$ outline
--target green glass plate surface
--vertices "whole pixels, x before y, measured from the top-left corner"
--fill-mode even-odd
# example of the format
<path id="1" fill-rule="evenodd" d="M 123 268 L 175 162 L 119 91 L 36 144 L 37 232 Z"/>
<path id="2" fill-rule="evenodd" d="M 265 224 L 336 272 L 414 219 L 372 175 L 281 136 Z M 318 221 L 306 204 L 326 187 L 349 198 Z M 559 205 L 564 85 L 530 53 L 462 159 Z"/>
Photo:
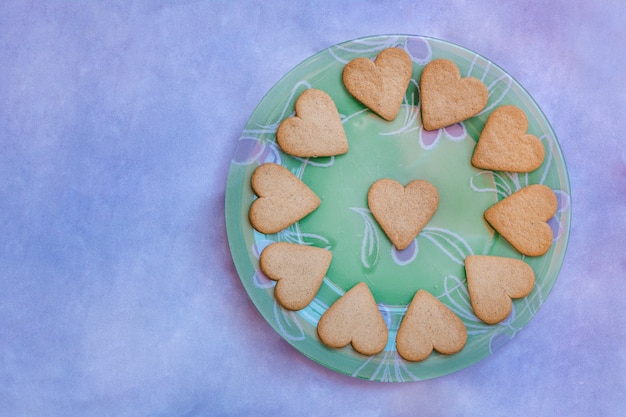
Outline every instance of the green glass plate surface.
<path id="1" fill-rule="evenodd" d="M 252 114 L 240 138 L 230 168 L 226 190 L 226 225 L 231 252 L 243 286 L 262 315 L 281 336 L 303 354 L 326 367 L 355 377 L 383 381 L 413 381 L 438 377 L 464 368 L 488 356 L 507 342 L 528 323 L 546 299 L 556 280 L 566 251 L 571 218 L 569 181 L 565 164 L 557 139 L 548 121 L 528 93 L 507 73 L 485 58 L 457 45 L 427 37 L 398 35 L 368 37 L 342 43 L 319 52 L 292 69 L 266 95 Z M 523 257 L 485 223 L 483 213 L 485 209 L 524 186 L 539 183 L 553 188 L 559 202 L 558 211 L 549 223 L 555 234 L 549 253 L 539 257 Z M 463 264 L 465 257 L 471 254 L 488 254 L 524 259 L 536 272 L 536 284 L 530 296 L 515 300 L 511 316 L 497 325 L 486 325 L 475 316 L 470 305 Z M 304 159 L 292 157 L 282 152 L 274 140 L 279 122 L 293 115 L 295 99 L 307 88 L 322 89 L 332 97 L 341 116 L 350 147 L 348 153 L 334 157 Z M 446 58 L 456 62 L 463 76 L 477 77 L 489 88 L 489 102 L 481 113 L 467 121 L 430 133 L 422 128 L 419 103 L 419 79 L 425 64 L 436 58 Z M 401 252 L 394 249 L 367 208 L 367 190 L 379 178 L 391 178 L 405 184 L 414 179 L 425 179 L 436 186 L 440 195 L 439 208 L 431 220 L 409 247 Z M 540 169 L 528 174 L 484 171 L 472 167 L 470 161 L 473 150 L 489 114 L 499 106 L 509 104 L 522 108 L 529 120 L 528 132 L 540 138 L 545 148 L 546 157 Z M 469 336 L 465 348 L 459 353 L 447 356 L 434 352 L 424 361 L 416 363 L 405 361 L 395 351 L 395 335 L 408 304 L 418 289 L 426 289 L 448 306 L 465 322 Z M 326 309 L 347 290 L 360 281 L 367 281 L 389 329 L 389 342 L 384 351 L 371 357 L 361 355 L 350 348 L 332 349 L 320 344 L 316 330 L 317 322 Z M 280 163 L 305 182 L 322 200 L 320 207 L 301 221 L 276 234 L 265 235 L 253 230 L 248 220 L 248 211 L 254 197 L 250 184 L 251 174 L 258 165 L 269 162 Z M 266 246 L 279 240 L 325 248 L 333 252 L 333 261 L 320 290 L 312 303 L 298 312 L 285 310 L 276 302 L 273 293 L 275 282 L 268 279 L 259 271 L 259 255 Z M 391 122 L 384 121 L 353 98 L 343 86 L 341 75 L 346 62 L 359 57 L 374 58 L 382 49 L 399 46 L 408 52 L 413 62 L 412 79 L 397 118 Z"/>

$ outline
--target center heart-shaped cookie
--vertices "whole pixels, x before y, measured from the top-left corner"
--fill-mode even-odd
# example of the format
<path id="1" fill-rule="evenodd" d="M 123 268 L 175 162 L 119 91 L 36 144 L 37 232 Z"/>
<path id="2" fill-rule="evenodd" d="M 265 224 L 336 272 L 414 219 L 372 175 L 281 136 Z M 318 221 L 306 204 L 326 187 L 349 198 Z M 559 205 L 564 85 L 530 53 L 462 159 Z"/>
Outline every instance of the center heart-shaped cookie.
<path id="1" fill-rule="evenodd" d="M 325 249 L 286 242 L 278 242 L 270 245 L 263 250 L 260 257 L 260 267 L 267 277 L 277 282 L 274 291 L 275 297 L 282 306 L 291 310 L 299 310 L 307 306 L 315 297 L 329 268 L 333 253 Z"/>
<path id="2" fill-rule="evenodd" d="M 259 198 L 252 202 L 249 212 L 249 219 L 253 227 L 261 233 L 272 234 L 280 231 L 314 211 L 321 203 L 319 197 L 303 182 L 284 167 L 273 163 L 268 163 L 258 166 L 252 175 L 251 182 L 253 190 Z"/>
<path id="3" fill-rule="evenodd" d="M 420 91 L 422 122 L 425 130 L 436 130 L 462 121 L 474 116 L 486 106 L 488 99 L 488 91 L 485 85 L 478 79 L 471 77 L 461 78 L 460 71 L 454 62 L 446 59 L 435 59 L 425 66 L 420 79 Z"/>
<path id="4" fill-rule="evenodd" d="M 367 58 L 357 58 L 349 62 L 344 68 L 342 78 L 346 89 L 358 100 L 384 119 L 390 121 L 395 119 L 400 108 L 412 74 L 412 61 L 407 52 L 399 48 L 387 48 L 379 53 L 374 62 Z"/>
<path id="5" fill-rule="evenodd" d="M 396 347 L 399 354 L 405 359 L 411 361 L 421 361 L 427 358 L 434 349 L 443 354 L 453 354 L 463 349 L 467 340 L 467 330 L 462 320 L 440 301 L 428 292 L 420 289 L 413 298 L 401 323 L 396 336 Z"/>
<path id="6" fill-rule="evenodd" d="M 318 334 L 321 341 L 329 347 L 338 348 L 351 344 L 356 351 L 366 355 L 373 355 L 382 351 L 386 346 L 388 339 L 388 330 L 384 320 L 377 306 L 376 302 L 367 285 L 362 282 L 353 287 L 327 309 L 318 322 Z"/>
<path id="7" fill-rule="evenodd" d="M 332 98 L 323 91 L 315 89 L 307 89 L 300 96 L 296 102 L 295 107 L 296 116 L 285 119 L 279 126 L 276 133 L 277 144 L 288 154 L 300 157 L 317 157 L 338 155 L 348 152 L 348 143 L 339 114 Z"/>
<path id="8" fill-rule="evenodd" d="M 405 187 L 397 181 L 389 179 L 382 179 L 375 182 L 370 188 L 368 194 L 368 204 L 372 214 L 395 247 L 399 250 L 406 249 L 435 213 L 439 203 L 439 195 L 436 188 L 429 182 L 422 180 L 414 180 Z"/>
<path id="9" fill-rule="evenodd" d="M 509 315 L 512 309 L 512 298 L 519 298 L 526 297 L 533 289 L 535 278 L 533 269 L 526 263 L 519 259 L 480 255 L 470 255 L 465 260 L 466 275 L 471 305 L 477 317 L 489 324 L 494 324 L 502 321 Z"/>
<path id="10" fill-rule="evenodd" d="M 527 134 L 528 124 L 526 116 L 522 110 L 514 106 L 507 105 L 498 108 L 491 113 L 481 133 L 471 161 L 473 166 L 489 170 L 495 170 L 515 172 L 529 172 L 535 170 L 542 164 L 544 157 L 544 148 L 540 140 L 532 134 Z"/>
<path id="11" fill-rule="evenodd" d="M 540 184 L 534 184 L 523 188 L 514 193 L 485 210 L 484 216 L 488 223 L 499 233 L 516 249 L 521 253 L 530 256 L 540 256 L 548 251 L 551 245 L 553 236 L 552 229 L 546 222 L 555 215 L 558 205 L 555 193 L 547 186 Z"/>

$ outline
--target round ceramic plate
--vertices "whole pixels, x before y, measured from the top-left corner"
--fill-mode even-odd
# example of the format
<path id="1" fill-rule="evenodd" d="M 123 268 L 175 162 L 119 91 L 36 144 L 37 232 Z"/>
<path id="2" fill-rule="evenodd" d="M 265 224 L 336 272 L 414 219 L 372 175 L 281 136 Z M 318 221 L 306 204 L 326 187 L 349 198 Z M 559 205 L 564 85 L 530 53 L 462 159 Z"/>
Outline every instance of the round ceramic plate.
<path id="1" fill-rule="evenodd" d="M 570 224 L 569 183 L 565 163 L 555 134 L 536 103 L 510 75 L 484 57 L 448 42 L 419 36 L 375 36 L 342 43 L 317 53 L 291 70 L 268 92 L 251 116 L 239 140 L 229 173 L 226 191 L 226 224 L 231 252 L 242 283 L 258 310 L 277 332 L 300 352 L 326 367 L 355 377 L 383 381 L 412 381 L 437 377 L 459 370 L 487 357 L 510 340 L 527 324 L 546 299 L 557 278 L 565 254 Z M 549 222 L 555 234 L 549 253 L 539 257 L 523 257 L 485 223 L 483 216 L 484 209 L 529 184 L 545 184 L 555 191 L 559 204 L 556 214 Z M 334 157 L 304 159 L 292 157 L 282 152 L 275 141 L 275 132 L 281 121 L 293 115 L 295 100 L 308 87 L 323 90 L 333 98 L 340 114 L 350 147 L 346 154 Z M 488 326 L 475 316 L 470 305 L 464 270 L 464 258 L 471 254 L 490 254 L 522 259 L 532 267 L 536 276 L 535 287 L 529 296 L 514 301 L 512 313 L 504 322 Z M 462 75 L 480 79 L 488 88 L 489 100 L 485 109 L 473 118 L 437 131 L 424 131 L 420 118 L 419 79 L 425 64 L 436 58 L 447 58 L 457 63 Z M 489 114 L 497 107 L 508 104 L 522 108 L 529 121 L 528 132 L 537 136 L 543 142 L 546 156 L 542 166 L 528 175 L 479 170 L 469 164 L 473 150 Z M 395 250 L 368 210 L 367 193 L 370 185 L 380 178 L 391 178 L 405 184 L 414 179 L 425 179 L 439 190 L 440 202 L 437 212 L 409 247 L 402 251 Z M 467 344 L 461 352 L 451 355 L 432 354 L 422 362 L 406 362 L 395 351 L 395 335 L 408 304 L 418 289 L 425 289 L 444 303 L 462 319 L 468 330 Z M 317 296 L 306 308 L 296 312 L 283 309 L 275 300 L 273 290 L 275 284 L 259 271 L 259 255 L 266 246 L 278 240 L 325 248 L 333 252 L 333 260 Z M 270 161 L 288 168 L 321 198 L 321 206 L 299 222 L 276 234 L 265 235 L 253 230 L 248 219 L 248 210 L 255 197 L 250 185 L 251 175 L 257 166 Z M 389 330 L 389 342 L 382 353 L 372 356 L 361 355 L 348 346 L 341 349 L 328 348 L 319 341 L 316 328 L 319 318 L 343 293 L 362 280 L 367 283 L 375 298 Z M 412 78 L 397 118 L 391 122 L 383 120 L 354 99 L 343 86 L 341 74 L 346 62 L 359 57 L 375 58 L 380 51 L 389 47 L 399 47 L 407 51 L 413 62 Z"/>

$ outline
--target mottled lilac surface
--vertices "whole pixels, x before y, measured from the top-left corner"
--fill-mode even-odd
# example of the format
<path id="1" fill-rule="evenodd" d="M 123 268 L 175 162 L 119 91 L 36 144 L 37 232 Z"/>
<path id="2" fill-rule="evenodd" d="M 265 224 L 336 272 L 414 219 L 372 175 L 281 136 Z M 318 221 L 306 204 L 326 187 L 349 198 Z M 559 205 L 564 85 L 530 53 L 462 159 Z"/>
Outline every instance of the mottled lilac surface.
<path id="1" fill-rule="evenodd" d="M 0 416 L 388 416 L 622 416 L 626 407 L 626 58 L 626 3 L 622 1 L 358 1 L 327 2 L 305 1 L 87 1 L 0 1 Z M 543 307 L 525 329 L 488 359 L 452 375 L 424 382 L 395 384 L 373 383 L 337 374 L 304 357 L 272 330 L 250 302 L 231 261 L 224 223 L 224 193 L 229 164 L 245 122 L 266 91 L 297 63 L 330 45 L 363 36 L 400 33 L 437 37 L 465 46 L 496 62 L 528 89 L 553 125 L 563 149 L 571 179 L 573 217 L 569 247 L 560 277 Z"/>

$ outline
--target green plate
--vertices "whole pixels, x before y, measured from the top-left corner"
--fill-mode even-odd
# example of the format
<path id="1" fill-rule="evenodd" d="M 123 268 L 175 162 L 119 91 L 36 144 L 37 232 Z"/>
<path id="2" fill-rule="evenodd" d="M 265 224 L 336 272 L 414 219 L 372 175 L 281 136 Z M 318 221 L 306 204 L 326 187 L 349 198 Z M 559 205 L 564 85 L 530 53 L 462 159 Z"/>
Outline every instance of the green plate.
<path id="1" fill-rule="evenodd" d="M 342 43 L 319 52 L 292 69 L 269 91 L 252 114 L 240 138 L 230 168 L 226 191 L 226 224 L 231 252 L 243 286 L 262 315 L 281 336 L 303 354 L 326 367 L 355 377 L 381 381 L 413 381 L 437 377 L 459 370 L 487 357 L 510 340 L 528 323 L 546 299 L 557 278 L 566 250 L 571 218 L 569 181 L 563 156 L 552 128 L 533 99 L 510 75 L 482 56 L 447 42 L 427 37 L 398 35 L 368 37 Z M 548 253 L 539 257 L 523 257 L 485 223 L 483 213 L 485 209 L 524 186 L 539 183 L 552 187 L 559 202 L 557 214 L 549 222 L 554 232 L 554 241 Z M 516 300 L 510 317 L 497 325 L 486 325 L 475 316 L 470 305 L 463 264 L 465 257 L 471 254 L 491 254 L 523 259 L 535 270 L 536 284 L 530 296 Z M 322 89 L 332 97 L 340 113 L 350 148 L 347 154 L 335 157 L 305 159 L 292 157 L 282 152 L 275 142 L 275 132 L 280 122 L 293 114 L 295 101 L 306 88 Z M 480 114 L 464 122 L 433 132 L 424 131 L 421 122 L 418 84 L 424 65 L 435 58 L 446 58 L 456 62 L 463 76 L 477 77 L 489 88 L 489 102 Z M 391 178 L 405 184 L 414 179 L 425 179 L 435 185 L 441 195 L 438 211 L 410 246 L 401 252 L 394 249 L 367 208 L 367 190 L 379 178 Z M 513 104 L 525 112 L 529 121 L 528 131 L 541 139 L 546 155 L 543 165 L 531 174 L 517 174 L 476 169 L 469 164 L 473 150 L 488 116 L 497 106 Z M 427 360 L 415 363 L 403 360 L 395 350 L 395 335 L 408 304 L 418 289 L 426 289 L 449 307 L 464 321 L 469 333 L 467 344 L 461 352 L 447 356 L 433 352 Z M 273 293 L 274 283 L 259 271 L 259 254 L 268 245 L 279 240 L 330 249 L 334 255 L 331 266 L 316 298 L 304 309 L 296 312 L 285 310 L 276 302 Z M 316 329 L 317 322 L 326 309 L 352 286 L 361 281 L 368 283 L 389 329 L 389 341 L 384 351 L 372 357 L 359 354 L 350 347 L 332 350 L 319 342 Z M 320 207 L 299 222 L 276 234 L 265 235 L 253 230 L 248 220 L 248 210 L 255 197 L 250 186 L 251 175 L 257 166 L 269 162 L 280 163 L 305 182 L 322 200 Z M 341 76 L 345 64 L 356 57 L 374 58 L 382 49 L 399 46 L 408 52 L 413 62 L 412 79 L 397 118 L 391 122 L 384 121 L 355 100 L 343 86 Z"/>

